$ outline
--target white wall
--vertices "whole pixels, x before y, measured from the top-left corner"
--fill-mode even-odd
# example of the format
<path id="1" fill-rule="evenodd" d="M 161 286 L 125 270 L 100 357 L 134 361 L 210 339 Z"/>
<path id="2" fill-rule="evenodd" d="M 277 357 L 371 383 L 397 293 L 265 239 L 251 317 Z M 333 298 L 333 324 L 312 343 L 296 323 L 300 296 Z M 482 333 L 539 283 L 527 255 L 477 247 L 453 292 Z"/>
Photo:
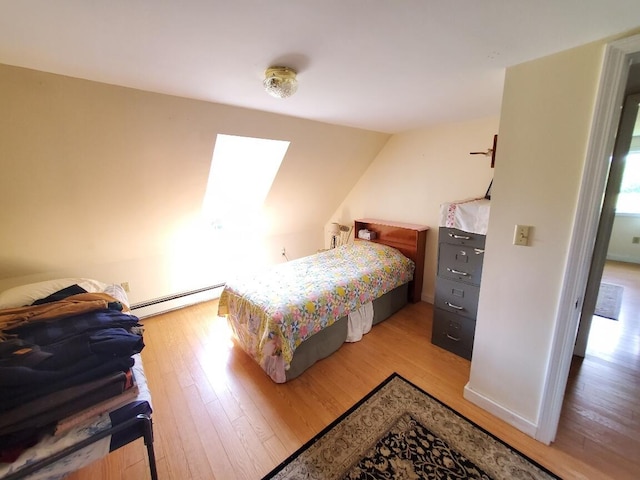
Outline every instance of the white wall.
<path id="1" fill-rule="evenodd" d="M 473 151 L 485 151 L 492 146 L 493 137 L 497 132 L 498 118 L 493 117 L 465 122 L 436 126 L 394 135 L 385 146 L 329 220 L 349 225 L 356 219 L 365 217 L 427 225 L 431 229 L 427 235 L 425 271 L 422 299 L 433 303 L 437 256 L 437 233 L 441 203 L 484 196 L 493 176 L 493 170 L 490 166 L 490 157 L 469 154 Z"/>
<path id="2" fill-rule="evenodd" d="M 470 379 L 465 391 L 465 397 L 488 408 L 531 435 L 535 434 L 561 292 L 593 113 L 605 42 L 597 42 L 507 69 L 500 122 L 499 143 L 490 217 Z M 533 225 L 529 246 L 513 246 L 512 241 L 515 224 Z"/>
<path id="3" fill-rule="evenodd" d="M 633 237 L 640 237 L 640 216 L 636 215 L 630 215 L 620 214 L 615 217 L 607 253 L 607 259 L 618 261 L 633 263 L 640 263 L 640 243 L 632 243 Z"/>
<path id="4" fill-rule="evenodd" d="M 324 245 L 323 225 L 386 142 L 390 135 L 102 84 L 0 64 L 0 226 L 0 289 L 24 283 L 66 275 L 92 277 L 107 282 L 130 282 L 130 301 L 136 303 L 221 282 L 229 272 L 221 268 L 224 260 L 231 260 L 233 271 L 248 264 L 282 262 L 281 247 L 286 247 L 290 259 L 312 253 Z M 211 236 L 203 232 L 200 215 L 215 139 L 219 133 L 285 140 L 292 142 L 264 204 L 269 226 L 224 249 L 213 244 Z"/>

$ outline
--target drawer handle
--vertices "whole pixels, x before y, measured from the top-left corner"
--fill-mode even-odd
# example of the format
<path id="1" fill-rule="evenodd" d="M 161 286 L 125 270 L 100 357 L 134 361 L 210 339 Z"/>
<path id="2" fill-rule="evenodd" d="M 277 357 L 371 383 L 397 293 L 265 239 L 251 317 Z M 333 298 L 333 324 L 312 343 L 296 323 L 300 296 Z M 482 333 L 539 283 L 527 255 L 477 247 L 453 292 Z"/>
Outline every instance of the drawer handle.
<path id="1" fill-rule="evenodd" d="M 468 236 L 458 235 L 450 232 L 448 235 L 452 238 L 457 239 L 467 240 L 471 240 L 471 237 Z"/>
<path id="2" fill-rule="evenodd" d="M 447 267 L 447 270 L 451 273 L 458 275 L 467 276 L 469 276 L 469 274 L 465 272 L 460 271 L 453 269 Z"/>
<path id="3" fill-rule="evenodd" d="M 458 310 L 464 310 L 464 307 L 453 304 L 447 301 L 445 301 L 445 304 L 449 307 Z"/>
<path id="4" fill-rule="evenodd" d="M 461 340 L 461 338 L 459 337 L 455 337 L 447 333 L 446 336 L 449 339 L 457 342 Z"/>
<path id="5" fill-rule="evenodd" d="M 483 249 L 475 248 L 474 250 L 476 255 L 479 255 L 484 253 L 486 251 Z"/>

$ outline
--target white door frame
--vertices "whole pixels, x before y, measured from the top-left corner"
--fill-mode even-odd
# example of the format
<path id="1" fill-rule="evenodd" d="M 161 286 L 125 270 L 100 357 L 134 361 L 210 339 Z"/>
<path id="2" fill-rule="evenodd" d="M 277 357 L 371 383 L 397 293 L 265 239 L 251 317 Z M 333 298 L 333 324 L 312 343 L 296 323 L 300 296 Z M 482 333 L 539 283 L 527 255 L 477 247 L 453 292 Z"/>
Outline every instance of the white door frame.
<path id="1" fill-rule="evenodd" d="M 634 129 L 638 115 L 638 106 L 640 102 L 640 93 L 631 92 L 627 87 L 625 93 L 624 104 L 616 134 L 615 146 L 608 171 L 608 178 L 600 215 L 599 224 L 582 308 L 580 313 L 578 330 L 573 355 L 581 357 L 585 357 L 592 322 L 596 306 L 609 245 L 616 215 L 616 208 L 617 194 L 620 190 L 625 168 L 625 158 L 629 153 Z"/>
<path id="2" fill-rule="evenodd" d="M 640 51 L 640 34 L 620 40 L 606 45 L 601 76 L 577 208 L 557 315 L 546 379 L 541 402 L 536 439 L 548 445 L 555 439 L 565 393 L 591 260 L 598 228 L 602 198 L 605 190 L 609 164 L 606 160 L 612 154 L 623 102 L 626 84 L 633 55 Z"/>

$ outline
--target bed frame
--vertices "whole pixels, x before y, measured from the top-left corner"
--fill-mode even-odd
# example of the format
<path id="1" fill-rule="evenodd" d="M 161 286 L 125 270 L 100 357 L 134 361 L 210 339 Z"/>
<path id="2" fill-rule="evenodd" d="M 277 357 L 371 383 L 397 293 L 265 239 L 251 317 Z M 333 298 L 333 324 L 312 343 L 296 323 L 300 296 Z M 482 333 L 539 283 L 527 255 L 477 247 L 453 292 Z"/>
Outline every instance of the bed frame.
<path id="1" fill-rule="evenodd" d="M 365 218 L 363 219 L 355 220 L 354 237 L 358 240 L 358 231 L 365 229 L 376 233 L 376 238 L 372 241 L 390 246 L 396 248 L 407 257 L 414 261 L 415 265 L 414 279 L 409 285 L 409 301 L 414 303 L 420 301 L 422 292 L 424 271 L 426 239 L 427 232 L 429 228 L 428 226 L 406 223 L 395 222 Z"/>
<path id="2" fill-rule="evenodd" d="M 428 230 L 427 226 L 368 219 L 355 220 L 355 235 L 357 240 L 357 232 L 363 228 L 376 233 L 376 238 L 374 242 L 384 244 L 395 248 L 415 262 L 414 280 L 402 285 L 373 301 L 374 311 L 373 326 L 385 320 L 405 306 L 408 301 L 415 302 L 420 301 L 423 282 L 426 236 Z M 339 349 L 344 343 L 347 337 L 348 325 L 348 316 L 338 319 L 330 326 L 310 337 L 299 345 L 295 352 L 289 369 L 286 373 L 286 381 L 294 379 L 317 361 L 328 356 Z"/>

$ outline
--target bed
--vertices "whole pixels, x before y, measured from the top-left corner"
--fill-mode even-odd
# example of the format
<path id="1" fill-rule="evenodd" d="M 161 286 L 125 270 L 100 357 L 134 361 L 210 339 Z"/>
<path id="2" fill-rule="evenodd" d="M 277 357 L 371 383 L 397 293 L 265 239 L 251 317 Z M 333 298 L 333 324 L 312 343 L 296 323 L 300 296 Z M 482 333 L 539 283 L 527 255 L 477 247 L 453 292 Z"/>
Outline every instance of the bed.
<path id="1" fill-rule="evenodd" d="M 141 437 L 146 444 L 151 478 L 157 479 L 153 442 L 151 396 L 148 388 L 140 354 L 144 345 L 141 327 L 136 317 L 130 314 L 126 294 L 121 287 L 83 278 L 65 278 L 19 286 L 0 293 L 0 479 L 58 479 Z"/>
<path id="2" fill-rule="evenodd" d="M 364 230 L 371 232 L 372 241 L 357 239 L 353 242 L 306 257 L 272 267 L 249 276 L 231 279 L 226 284 L 219 301 L 218 314 L 226 317 L 239 346 L 255 360 L 274 382 L 283 383 L 295 378 L 316 362 L 339 349 L 345 341 L 357 341 L 374 325 L 388 318 L 408 303 L 420 301 L 427 230 L 426 226 L 369 219 L 355 220 L 355 235 Z"/>

